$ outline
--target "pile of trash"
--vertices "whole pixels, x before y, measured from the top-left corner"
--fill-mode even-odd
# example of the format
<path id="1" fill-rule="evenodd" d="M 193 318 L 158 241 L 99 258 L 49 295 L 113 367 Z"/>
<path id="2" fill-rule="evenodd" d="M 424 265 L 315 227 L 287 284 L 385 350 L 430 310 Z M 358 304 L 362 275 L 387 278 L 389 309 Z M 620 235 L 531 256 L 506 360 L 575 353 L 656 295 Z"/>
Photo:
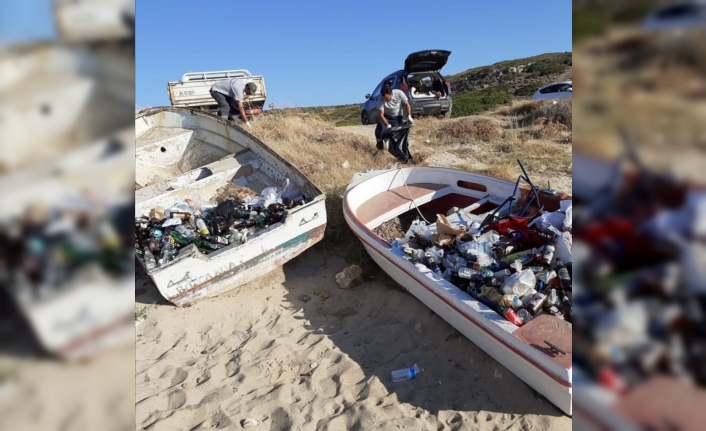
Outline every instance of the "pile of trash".
<path id="1" fill-rule="evenodd" d="M 0 222 L 0 287 L 9 288 L 29 298 L 40 299 L 59 291 L 64 287 L 73 285 L 78 279 L 94 277 L 99 274 L 112 278 L 124 277 L 133 271 L 130 241 L 132 230 L 129 213 L 133 211 L 134 201 L 129 200 L 106 205 L 79 196 L 67 200 L 63 206 L 47 206 L 40 203 L 29 205 L 21 216 Z"/>
<path id="2" fill-rule="evenodd" d="M 545 212 L 531 219 L 518 217 L 503 219 L 482 227 L 480 221 L 464 219 L 461 214 L 466 214 L 454 207 L 446 216 L 439 214 L 435 223 L 429 224 L 418 219 L 414 221 L 405 236 L 392 241 L 392 246 L 403 250 L 406 259 L 414 263 L 423 265 L 497 312 L 515 325 L 521 326 L 541 314 L 547 314 L 572 322 L 572 266 L 571 249 L 572 235 L 571 200 L 563 200 L 559 211 Z"/>
<path id="3" fill-rule="evenodd" d="M 258 196 L 241 195 L 237 197 L 227 193 L 230 189 L 222 188 L 223 193 L 214 196 L 213 201 L 201 204 L 199 199 L 186 199 L 182 202 L 175 203 L 170 209 L 165 209 L 159 206 L 152 208 L 149 214 L 135 218 L 135 251 L 142 259 L 147 270 L 162 266 L 175 259 L 183 248 L 193 245 L 204 254 L 208 254 L 227 246 L 244 244 L 254 234 L 284 220 L 288 210 L 305 204 L 313 199 L 290 189 L 288 179 L 283 188 L 268 187 Z"/>
<path id="4" fill-rule="evenodd" d="M 648 217 L 644 217 L 634 209 L 639 205 L 644 213 L 645 201 L 649 199 L 659 202 L 653 192 L 643 197 L 634 192 L 620 201 L 627 207 L 620 212 L 615 204 L 601 208 L 582 205 L 577 208 L 577 263 L 575 308 L 577 321 L 573 327 L 574 363 L 606 389 L 616 393 L 624 393 L 655 376 L 667 375 L 701 388 L 706 387 L 706 255 L 706 193 L 700 190 L 687 191 L 683 204 L 674 208 L 659 208 Z M 677 185 L 671 195 L 684 194 Z"/>

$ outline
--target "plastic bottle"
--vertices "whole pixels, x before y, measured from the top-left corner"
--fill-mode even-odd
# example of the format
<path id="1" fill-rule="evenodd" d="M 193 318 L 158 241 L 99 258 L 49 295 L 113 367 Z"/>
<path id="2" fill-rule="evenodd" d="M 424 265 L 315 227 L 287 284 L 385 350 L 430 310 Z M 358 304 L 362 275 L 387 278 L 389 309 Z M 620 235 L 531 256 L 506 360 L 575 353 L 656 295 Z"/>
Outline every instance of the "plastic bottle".
<path id="1" fill-rule="evenodd" d="M 445 280 L 450 282 L 452 279 L 453 273 L 451 269 L 452 268 L 447 267 L 443 273 L 442 276 Z"/>
<path id="2" fill-rule="evenodd" d="M 468 279 L 470 280 L 474 275 L 478 274 L 478 272 L 472 269 L 465 267 L 459 268 L 458 275 L 461 278 Z"/>
<path id="3" fill-rule="evenodd" d="M 494 273 L 493 276 L 503 281 L 513 273 L 508 269 L 504 269 Z"/>
<path id="4" fill-rule="evenodd" d="M 423 371 L 423 368 L 418 367 L 415 363 L 414 366 L 409 368 L 404 369 L 396 370 L 391 373 L 393 383 L 394 382 L 399 382 L 401 381 L 415 379 L 418 374 Z"/>
<path id="5" fill-rule="evenodd" d="M 518 296 L 514 296 L 512 300 L 513 305 L 513 309 L 518 310 L 523 307 L 524 304 L 523 303 L 519 298 Z"/>
<path id="6" fill-rule="evenodd" d="M 145 246 L 144 249 L 144 259 L 147 270 L 149 270 L 153 269 L 157 267 L 157 263 L 155 258 L 151 251 L 150 251 L 149 247 Z"/>
<path id="7" fill-rule="evenodd" d="M 208 235 L 211 233 L 210 232 L 205 222 L 202 218 L 197 218 L 195 223 L 199 233 L 203 235 Z"/>

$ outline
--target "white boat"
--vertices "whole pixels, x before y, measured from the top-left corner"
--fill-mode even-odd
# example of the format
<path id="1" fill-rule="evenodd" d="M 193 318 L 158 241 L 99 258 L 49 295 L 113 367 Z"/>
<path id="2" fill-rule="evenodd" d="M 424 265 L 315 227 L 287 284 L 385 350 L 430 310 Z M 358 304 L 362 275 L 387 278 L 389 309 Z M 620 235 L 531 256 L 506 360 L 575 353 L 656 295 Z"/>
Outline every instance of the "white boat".
<path id="1" fill-rule="evenodd" d="M 436 220 L 436 214 L 446 214 L 451 207 L 464 208 L 469 216 L 460 211 L 448 217 L 450 221 L 478 218 L 499 208 L 500 215 L 528 200 L 530 187 L 506 181 L 452 169 L 425 167 L 405 168 L 361 173 L 356 175 L 344 195 L 343 209 L 346 220 L 353 233 L 359 238 L 374 261 L 399 284 L 505 367 L 568 415 L 572 415 L 572 324 L 549 315 L 541 315 L 520 327 L 514 325 L 496 312 L 422 265 L 404 259 L 404 252 L 372 231 L 385 222 L 416 208 L 429 220 Z M 540 190 L 535 196 L 548 212 L 559 209 L 559 201 L 571 196 Z M 545 341 L 559 348 L 562 352 L 551 349 Z M 505 201 L 510 195 L 515 198 L 514 204 Z"/>
<path id="2" fill-rule="evenodd" d="M 213 115 L 185 108 L 161 107 L 139 111 L 135 118 L 136 144 L 136 198 L 135 217 L 147 215 L 153 207 L 160 206 L 166 209 L 188 198 L 197 199 L 203 202 L 213 199 L 218 189 L 230 183 L 250 189 L 259 194 L 267 187 L 282 187 L 287 179 L 292 188 L 314 200 L 288 210 L 284 220 L 256 233 L 243 244 L 232 244 L 204 256 L 195 246 L 183 247 L 176 259 L 148 271 L 141 257 L 137 257 L 163 297 L 180 307 L 207 296 L 223 292 L 253 280 L 282 265 L 322 239 L 326 225 L 325 195 L 297 169 L 256 138 L 244 130 Z"/>
<path id="3" fill-rule="evenodd" d="M 36 287 L 40 294 L 34 293 L 28 282 L 20 276 L 12 283 L 4 286 L 13 302 L 32 329 L 39 343 L 47 352 L 66 360 L 78 360 L 98 353 L 114 346 L 134 344 L 134 328 L 131 322 L 134 317 L 134 278 L 131 270 L 123 273 L 121 277 L 112 277 L 93 267 L 80 272 L 73 278 L 57 287 L 42 285 Z M 98 210 L 132 206 L 129 171 L 134 162 L 131 149 L 134 132 L 130 128 L 110 139 L 103 139 L 75 150 L 57 160 L 6 174 L 0 180 L 0 193 L 9 204 L 0 218 L 0 223 L 5 224 L 22 217 L 28 205 L 39 204 L 48 209 L 87 210 L 95 216 Z M 90 192 L 102 205 L 82 200 L 82 192 Z"/>

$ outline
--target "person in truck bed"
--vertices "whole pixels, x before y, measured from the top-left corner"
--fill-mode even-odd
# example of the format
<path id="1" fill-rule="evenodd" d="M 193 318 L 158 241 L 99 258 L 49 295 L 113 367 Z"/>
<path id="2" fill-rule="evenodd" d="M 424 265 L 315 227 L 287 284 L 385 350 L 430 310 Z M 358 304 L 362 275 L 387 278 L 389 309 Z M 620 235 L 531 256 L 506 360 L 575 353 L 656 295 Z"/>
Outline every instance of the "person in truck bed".
<path id="1" fill-rule="evenodd" d="M 381 97 L 377 107 L 380 112 L 378 116 L 379 120 L 375 132 L 378 151 L 384 148 L 382 136 L 383 129 L 390 128 L 402 124 L 403 120 L 402 112 L 403 105 L 409 122 L 413 123 L 411 107 L 407 97 L 403 91 L 397 89 L 393 89 L 386 85 L 381 92 Z"/>
<path id="2" fill-rule="evenodd" d="M 243 80 L 238 78 L 232 78 L 214 83 L 210 89 L 210 93 L 219 106 L 219 111 L 218 115 L 227 121 L 231 115 L 239 114 L 243 122 L 250 128 L 250 124 L 243 108 L 243 100 L 245 96 L 249 96 L 253 94 L 257 91 L 257 85 L 254 83 L 247 83 Z"/>

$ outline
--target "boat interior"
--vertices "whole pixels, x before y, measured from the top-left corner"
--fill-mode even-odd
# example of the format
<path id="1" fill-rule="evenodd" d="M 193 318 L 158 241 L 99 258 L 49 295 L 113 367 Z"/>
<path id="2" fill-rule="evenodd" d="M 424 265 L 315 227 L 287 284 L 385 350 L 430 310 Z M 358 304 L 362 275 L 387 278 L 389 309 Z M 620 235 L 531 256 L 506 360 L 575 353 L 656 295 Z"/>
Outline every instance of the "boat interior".
<path id="1" fill-rule="evenodd" d="M 453 206 L 461 209 L 467 219 L 481 222 L 486 216 L 495 212 L 501 216 L 511 213 L 516 215 L 523 205 L 528 204 L 521 216 L 529 216 L 536 213 L 541 208 L 546 211 L 554 211 L 559 209 L 559 202 L 571 197 L 561 193 L 554 194 L 539 190 L 536 198 L 528 200 L 532 194 L 530 187 L 521 185 L 518 188 L 518 198 L 507 202 L 506 197 L 491 195 L 484 184 L 459 180 L 456 185 L 425 183 L 408 184 L 390 189 L 374 196 L 361 204 L 355 213 L 368 229 L 374 229 L 386 221 L 410 211 L 419 212 L 426 220 L 436 220 L 436 214 L 446 214 Z"/>
<path id="2" fill-rule="evenodd" d="M 205 129 L 189 129 L 177 127 L 153 127 L 141 134 L 136 141 L 136 217 L 146 213 L 157 204 L 166 208 L 177 202 L 187 198 L 196 199 L 203 203 L 216 200 L 217 190 L 229 184 L 249 189 L 258 195 L 267 187 L 283 187 L 287 177 L 252 150 L 230 139 Z M 318 194 L 316 190 L 298 187 L 298 192 L 306 194 Z"/>

